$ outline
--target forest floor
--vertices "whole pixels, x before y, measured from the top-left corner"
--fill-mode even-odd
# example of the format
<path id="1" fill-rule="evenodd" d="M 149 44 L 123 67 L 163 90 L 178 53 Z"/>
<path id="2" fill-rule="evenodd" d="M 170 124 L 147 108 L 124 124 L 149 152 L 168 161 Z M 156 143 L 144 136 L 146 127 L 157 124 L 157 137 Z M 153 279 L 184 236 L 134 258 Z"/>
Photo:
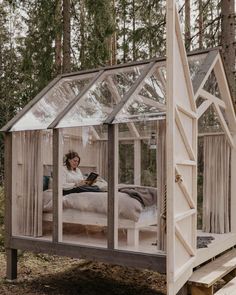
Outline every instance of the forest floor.
<path id="1" fill-rule="evenodd" d="M 53 294 L 60 295 L 64 294 L 95 295 L 148 295 L 162 295 L 166 294 L 166 289 L 165 276 L 148 270 L 139 270 L 115 265 L 111 265 L 89 261 L 55 256 L 51 256 L 44 254 L 34 254 L 27 252 L 20 253 L 18 263 L 18 279 L 13 282 L 7 282 L 5 278 L 6 268 L 6 258 L 4 252 L 0 252 L 0 295 L 23 294 L 35 294 L 39 295 L 48 294 Z"/>

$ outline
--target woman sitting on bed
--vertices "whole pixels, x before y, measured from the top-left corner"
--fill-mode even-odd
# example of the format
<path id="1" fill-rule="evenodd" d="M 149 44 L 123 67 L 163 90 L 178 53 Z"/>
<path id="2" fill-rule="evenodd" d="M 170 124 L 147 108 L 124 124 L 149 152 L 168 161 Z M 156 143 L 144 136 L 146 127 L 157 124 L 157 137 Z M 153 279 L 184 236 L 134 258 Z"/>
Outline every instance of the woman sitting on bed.
<path id="1" fill-rule="evenodd" d="M 100 191 L 99 187 L 93 185 L 93 186 L 88 185 L 88 184 L 84 178 L 79 168 L 78 167 L 80 163 L 80 159 L 79 154 L 73 151 L 69 151 L 65 156 L 65 164 L 63 168 L 63 195 L 74 193 L 87 192 L 87 191 L 100 192 Z"/>

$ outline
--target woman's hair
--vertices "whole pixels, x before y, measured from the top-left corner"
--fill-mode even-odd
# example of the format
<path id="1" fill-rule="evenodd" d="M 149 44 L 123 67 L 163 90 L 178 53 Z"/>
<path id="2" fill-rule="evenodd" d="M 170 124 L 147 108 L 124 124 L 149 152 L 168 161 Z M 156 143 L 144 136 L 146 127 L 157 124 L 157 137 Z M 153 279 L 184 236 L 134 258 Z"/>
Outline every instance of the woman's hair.
<path id="1" fill-rule="evenodd" d="M 68 170 L 71 170 L 71 168 L 69 160 L 70 160 L 76 157 L 79 159 L 78 163 L 78 167 L 80 163 L 80 158 L 77 152 L 71 151 L 70 151 L 66 154 L 65 155 L 64 163 Z"/>

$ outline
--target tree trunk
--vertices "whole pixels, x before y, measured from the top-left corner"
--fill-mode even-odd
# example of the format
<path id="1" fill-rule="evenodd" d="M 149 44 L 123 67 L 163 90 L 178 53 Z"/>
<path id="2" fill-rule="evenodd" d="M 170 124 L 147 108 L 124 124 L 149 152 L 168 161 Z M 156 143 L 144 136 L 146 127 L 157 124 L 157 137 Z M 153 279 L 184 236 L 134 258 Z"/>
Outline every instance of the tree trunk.
<path id="1" fill-rule="evenodd" d="M 70 48 L 70 25 L 70 0 L 63 0 L 63 73 L 69 72 L 71 71 L 71 67 Z"/>
<path id="2" fill-rule="evenodd" d="M 85 56 L 85 51 L 86 43 L 85 45 L 86 40 L 85 35 L 85 23 L 86 25 L 85 18 L 85 5 L 84 0 L 80 0 L 80 30 L 81 38 L 80 55 L 80 61 L 82 70 L 84 68 L 86 63 Z"/>
<path id="3" fill-rule="evenodd" d="M 190 0 L 185 0 L 185 46 L 187 51 L 190 51 L 191 38 L 191 34 L 190 27 L 191 29 L 190 18 Z"/>
<path id="4" fill-rule="evenodd" d="M 224 62 L 226 72 L 232 96 L 234 103 L 235 106 L 236 104 L 236 92 L 235 69 L 235 60 L 236 56 L 235 41 L 235 0 L 222 0 L 221 2 L 222 18 L 222 27 L 221 31 L 222 41 L 222 54 Z"/>
<path id="5" fill-rule="evenodd" d="M 202 0 L 199 0 L 199 9 L 198 7 L 199 11 L 198 26 L 199 28 L 199 49 L 202 49 L 203 47 L 203 5 Z"/>
<path id="6" fill-rule="evenodd" d="M 62 58 L 62 41 L 61 22 L 61 12 L 62 14 L 61 7 L 61 0 L 57 0 L 56 4 L 55 19 L 56 30 L 55 43 L 55 64 L 56 72 L 57 74 L 61 74 Z"/>

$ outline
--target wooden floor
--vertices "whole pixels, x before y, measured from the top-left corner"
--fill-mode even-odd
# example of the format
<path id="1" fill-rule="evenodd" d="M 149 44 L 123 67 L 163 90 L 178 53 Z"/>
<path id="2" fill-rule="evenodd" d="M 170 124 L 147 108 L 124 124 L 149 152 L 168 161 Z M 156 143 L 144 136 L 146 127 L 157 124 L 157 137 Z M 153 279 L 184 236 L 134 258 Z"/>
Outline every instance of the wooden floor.
<path id="1" fill-rule="evenodd" d="M 207 248 L 201 248 L 197 250 L 197 255 L 196 260 L 194 266 L 197 266 L 210 259 L 214 257 L 228 249 L 235 246 L 236 244 L 236 233 L 220 234 L 205 233 L 201 231 L 198 231 L 197 234 L 199 236 L 210 236 L 214 238 L 214 239 L 210 244 L 209 243 Z"/>

